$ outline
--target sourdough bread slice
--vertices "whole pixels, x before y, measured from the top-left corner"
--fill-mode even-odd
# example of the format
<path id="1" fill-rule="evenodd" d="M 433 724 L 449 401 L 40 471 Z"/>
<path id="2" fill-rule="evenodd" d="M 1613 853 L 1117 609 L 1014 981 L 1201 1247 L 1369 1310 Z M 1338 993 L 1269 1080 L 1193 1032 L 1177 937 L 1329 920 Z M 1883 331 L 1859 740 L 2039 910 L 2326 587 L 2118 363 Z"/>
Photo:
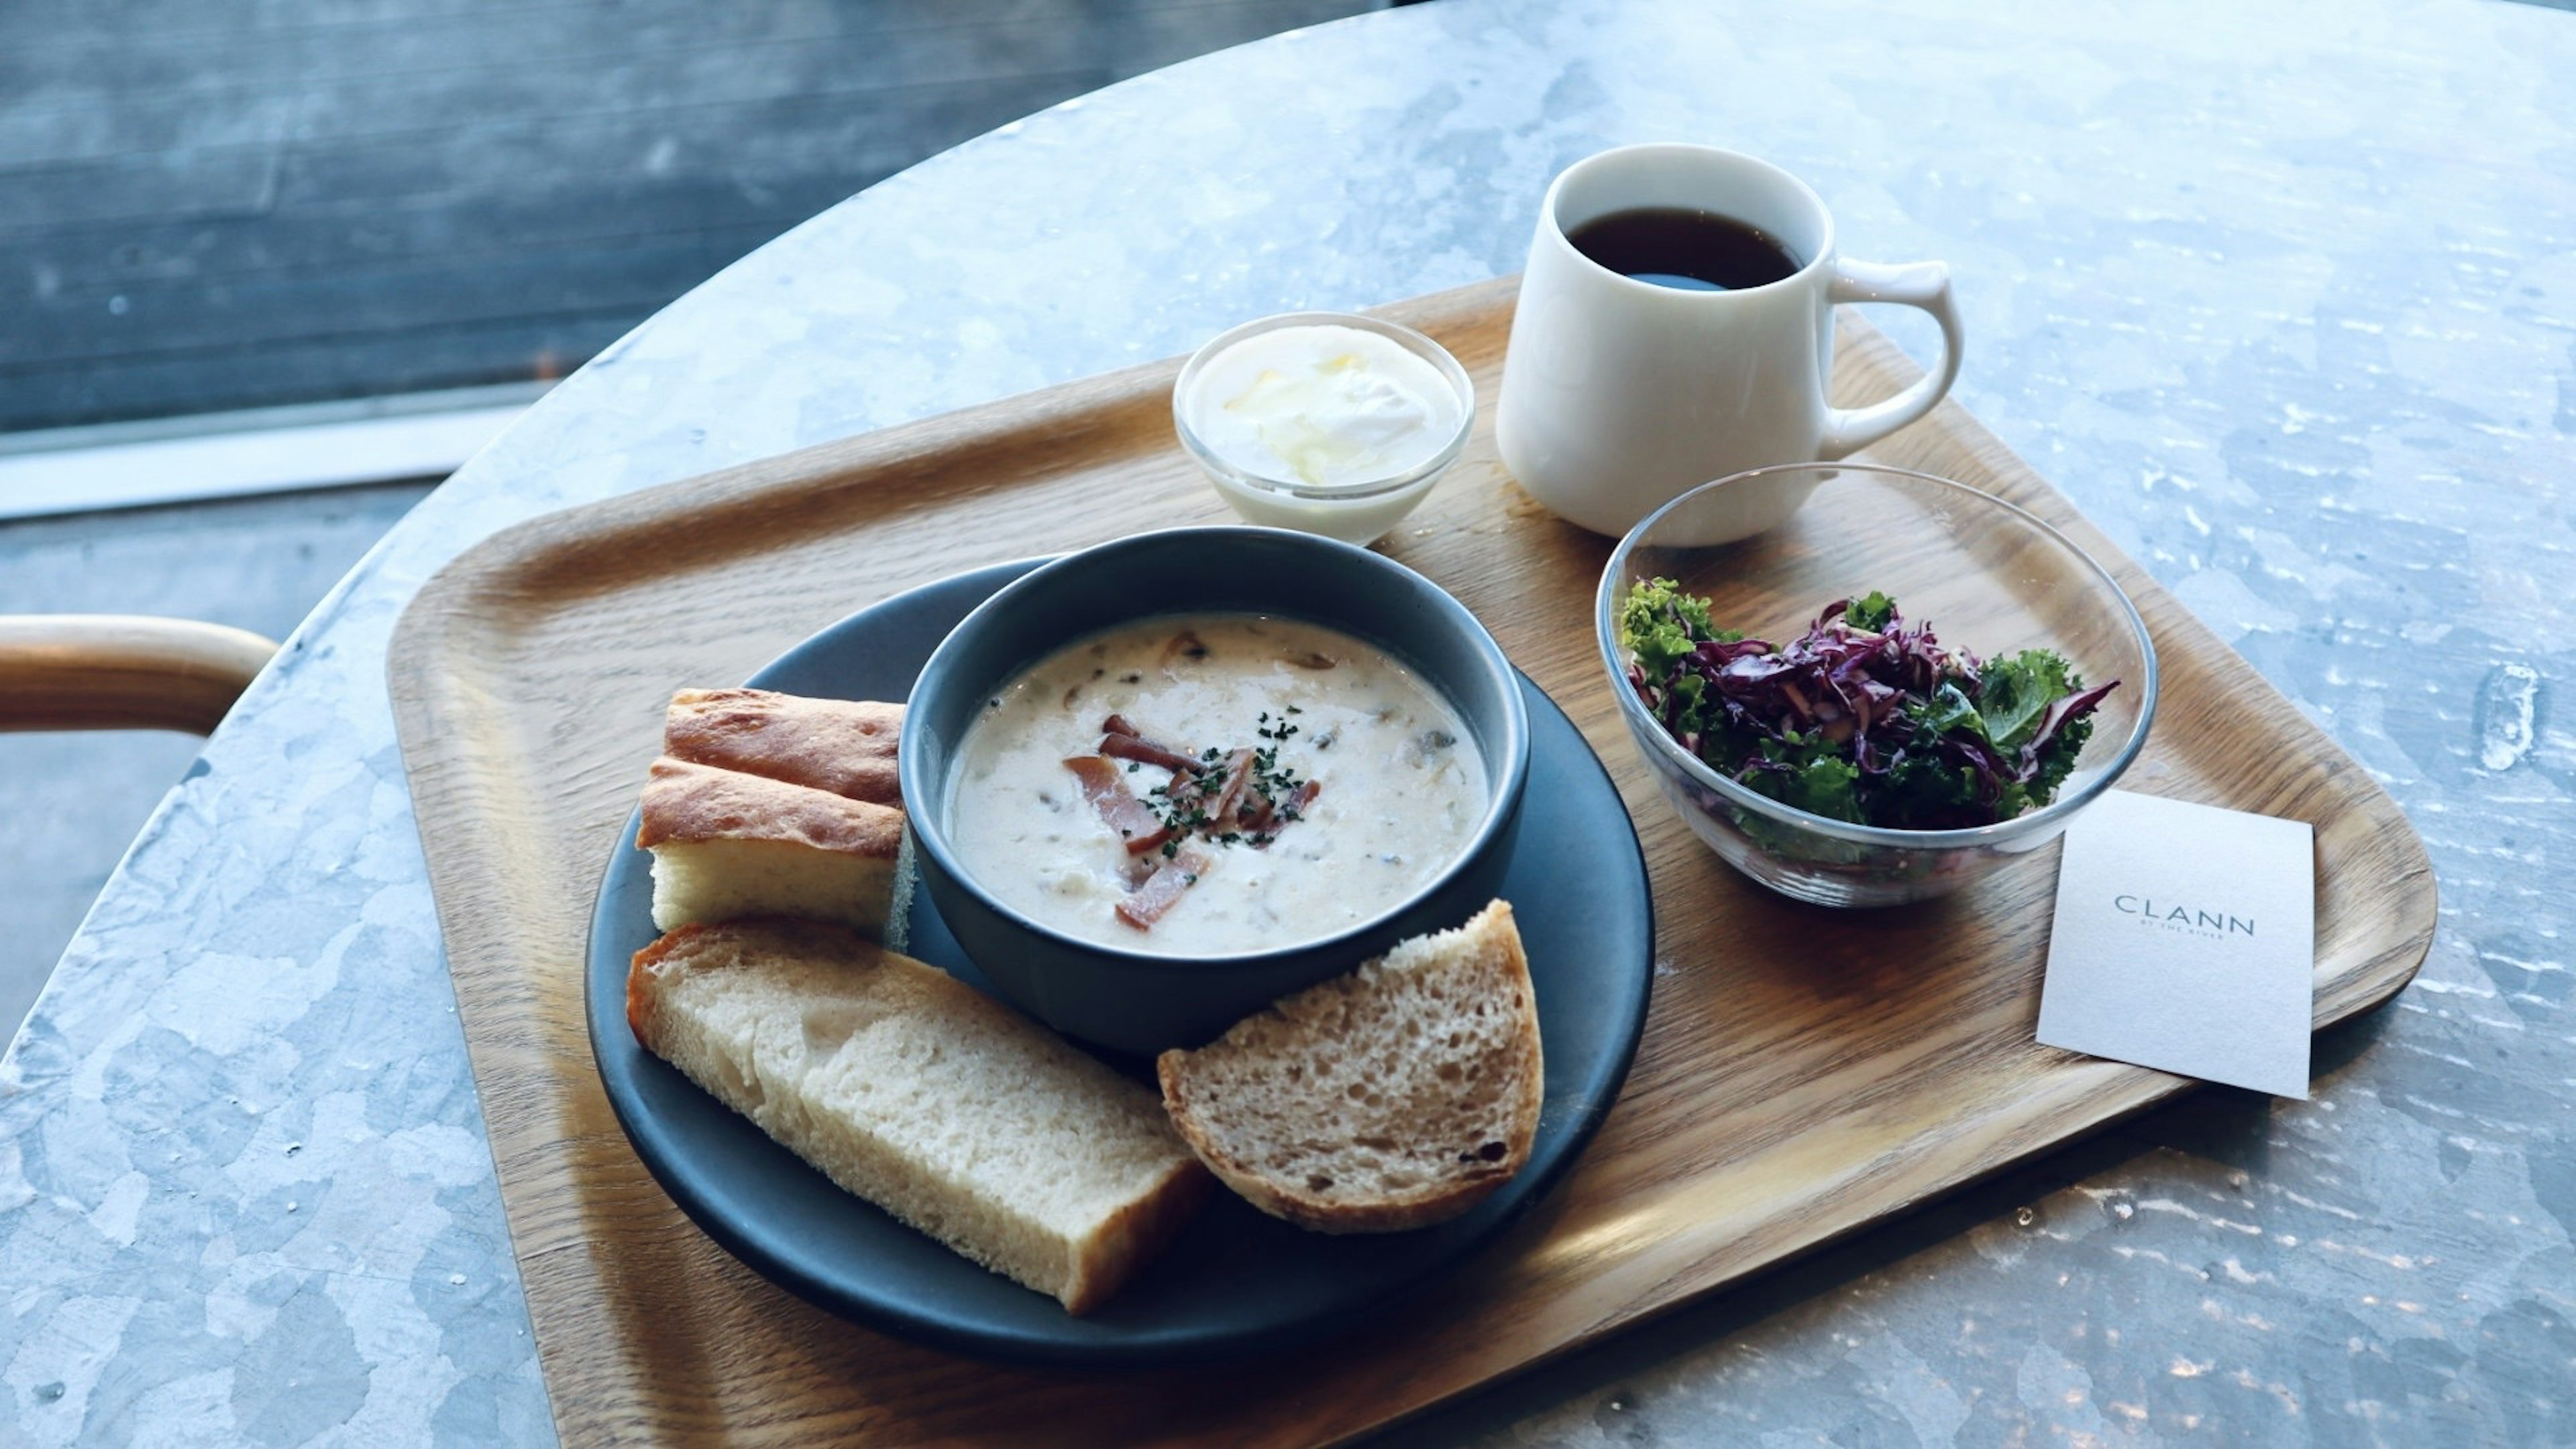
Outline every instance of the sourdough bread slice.
<path id="1" fill-rule="evenodd" d="M 653 921 L 658 930 L 772 913 L 834 921 L 882 938 L 901 903 L 906 849 L 905 815 L 899 808 L 850 799 L 826 791 L 757 775 L 665 757 L 655 762 L 642 795 L 637 844 L 653 852 Z"/>
<path id="2" fill-rule="evenodd" d="M 1220 1179 L 1264 1212 L 1327 1233 L 1396 1231 L 1429 1225 L 1463 1214 L 1517 1173 L 1529 1158 L 1542 1102 L 1542 1055 L 1534 992 L 1510 905 L 1497 900 L 1459 929 L 1408 940 L 1354 971 L 1276 1002 L 1197 1051 L 1166 1051 L 1157 1061 L 1164 1103 L 1181 1135 Z"/>
<path id="3" fill-rule="evenodd" d="M 973 1260 L 1084 1313 L 1105 1299 L 1189 1220 L 1209 1193 L 1209 1181 L 1147 1091 L 967 985 L 839 927 L 808 921 L 765 919 L 681 928 L 634 956 L 626 996 L 629 1022 L 639 1041 L 842 1186 Z"/>

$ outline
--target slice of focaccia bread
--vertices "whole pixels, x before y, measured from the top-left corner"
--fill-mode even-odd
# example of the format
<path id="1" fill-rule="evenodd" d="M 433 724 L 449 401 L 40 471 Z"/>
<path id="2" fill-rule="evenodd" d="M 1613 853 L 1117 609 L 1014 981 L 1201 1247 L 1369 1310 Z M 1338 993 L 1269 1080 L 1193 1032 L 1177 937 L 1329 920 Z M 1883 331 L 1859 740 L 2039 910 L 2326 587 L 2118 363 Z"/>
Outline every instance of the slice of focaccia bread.
<path id="1" fill-rule="evenodd" d="M 771 778 L 664 757 L 653 764 L 642 798 L 637 844 L 653 852 L 653 922 L 660 931 L 765 913 L 835 921 L 882 938 L 897 900 L 905 845 L 905 816 L 901 810 Z"/>
<path id="2" fill-rule="evenodd" d="M 753 688 L 679 689 L 666 710 L 664 754 L 674 759 L 767 777 L 875 804 L 901 807 L 897 755 L 903 705 L 804 697 Z"/>
<path id="3" fill-rule="evenodd" d="M 1540 1114 L 1543 1070 L 1535 997 L 1511 907 L 1497 900 L 1462 927 L 1405 941 L 1354 971 L 1278 1001 L 1196 1051 L 1166 1051 L 1157 1061 L 1165 1105 L 1183 1138 L 1220 1179 L 1264 1212 L 1327 1233 L 1395 1231 L 1430 1225 L 1465 1213 L 1519 1171 L 1529 1158 Z"/>
<path id="4" fill-rule="evenodd" d="M 834 925 L 767 919 L 682 928 L 634 956 L 626 995 L 629 1022 L 639 1041 L 840 1185 L 973 1260 L 1084 1313 L 1102 1302 L 1188 1222 L 1212 1186 L 1149 1092 L 969 986 Z"/>

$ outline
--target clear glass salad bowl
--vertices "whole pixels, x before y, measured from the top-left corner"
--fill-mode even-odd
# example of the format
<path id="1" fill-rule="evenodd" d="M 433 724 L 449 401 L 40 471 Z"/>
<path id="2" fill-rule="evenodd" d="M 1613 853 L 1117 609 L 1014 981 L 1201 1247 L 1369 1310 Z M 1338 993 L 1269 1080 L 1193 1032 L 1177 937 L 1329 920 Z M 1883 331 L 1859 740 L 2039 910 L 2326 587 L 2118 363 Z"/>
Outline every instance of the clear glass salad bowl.
<path id="1" fill-rule="evenodd" d="M 1839 463 L 1774 466 L 1731 476 L 1688 492 L 1639 523 L 1610 556 L 1596 599 L 1597 644 L 1634 744 L 1681 818 L 1718 855 L 1756 881 L 1795 898 L 1828 906 L 1884 906 L 1941 896 L 1978 880 L 2008 860 L 2046 844 L 2122 774 L 2142 749 L 2155 709 L 2159 681 L 2153 644 L 2135 607 L 2108 573 L 2061 533 L 2019 508 L 1957 481 L 1886 467 Z M 1620 617 L 1632 589 L 1659 578 L 1708 600 L 1713 624 L 1782 646 L 1801 636 L 1829 605 L 1878 591 L 1893 597 L 1909 625 L 1929 624 L 1945 649 L 1989 660 L 2034 647 L 2055 650 L 2088 685 L 2119 681 L 2093 713 L 2093 731 L 2052 803 L 2000 822 L 1972 828 L 1921 830 L 1855 824 L 1797 809 L 1746 786 L 1685 748 L 1640 698 Z"/>

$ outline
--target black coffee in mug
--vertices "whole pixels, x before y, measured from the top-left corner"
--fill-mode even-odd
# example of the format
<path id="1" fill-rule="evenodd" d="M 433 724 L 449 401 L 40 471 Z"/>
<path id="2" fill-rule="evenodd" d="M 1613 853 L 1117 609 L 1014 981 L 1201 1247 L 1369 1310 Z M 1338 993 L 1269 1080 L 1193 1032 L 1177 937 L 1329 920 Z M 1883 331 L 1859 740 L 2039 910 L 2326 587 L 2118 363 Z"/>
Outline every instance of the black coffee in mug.
<path id="1" fill-rule="evenodd" d="M 1786 246 L 1767 232 L 1729 216 L 1695 208 L 1643 207 L 1606 213 L 1567 232 L 1567 240 L 1586 257 L 1605 268 L 1638 281 L 1682 290 L 1727 291 L 1763 286 L 1793 276 L 1802 265 Z"/>
<path id="2" fill-rule="evenodd" d="M 1771 463 L 1841 459 L 1921 417 L 1938 402 L 1958 372 L 1962 332 L 1946 266 L 1933 262 L 1893 265 L 1855 261 L 1835 252 L 1833 221 L 1814 191 L 1777 166 L 1713 147 L 1648 142 L 1578 160 L 1555 179 L 1539 207 L 1495 407 L 1495 444 L 1504 465 L 1528 496 L 1573 525 L 1615 537 L 1701 483 Z M 1836 408 L 1831 401 L 1833 308 L 1846 298 L 1898 303 L 1927 311 L 1943 332 L 1942 357 L 1920 380 L 1866 407 Z M 1716 509 L 1672 534 L 1698 546 L 1743 539 L 1785 522 L 1803 496 L 1721 492 Z"/>

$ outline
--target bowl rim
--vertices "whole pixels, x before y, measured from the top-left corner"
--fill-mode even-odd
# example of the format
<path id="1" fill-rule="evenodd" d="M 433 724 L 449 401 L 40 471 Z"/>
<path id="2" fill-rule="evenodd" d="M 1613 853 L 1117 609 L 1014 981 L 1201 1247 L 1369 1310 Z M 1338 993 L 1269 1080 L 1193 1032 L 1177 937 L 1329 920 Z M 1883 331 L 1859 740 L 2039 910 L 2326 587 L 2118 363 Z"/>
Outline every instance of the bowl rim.
<path id="1" fill-rule="evenodd" d="M 1992 846 L 2053 832 L 2117 781 L 2141 752 L 2152 725 L 2160 694 L 2159 665 L 2152 635 L 2127 592 L 2101 563 L 2057 528 L 2018 505 L 1966 483 L 1926 472 L 1871 463 L 1810 462 L 1761 466 L 1696 486 L 1661 506 L 1634 526 L 1612 550 L 1595 594 L 1595 641 L 1629 732 L 1702 785 L 1744 809 L 1834 839 L 1866 845 L 1926 849 L 1953 849 Z M 1837 821 L 1773 800 L 1717 772 L 1681 745 L 1646 708 L 1628 678 L 1626 653 L 1616 634 L 1616 605 L 1630 557 L 1663 517 L 1686 503 L 1732 484 L 1786 472 L 1856 472 L 1932 485 L 2007 514 L 2059 546 L 2091 572 L 2119 606 L 2142 656 L 2137 722 L 2099 775 L 2037 810 L 1986 826 L 1938 830 L 1916 830 Z"/>
<path id="2" fill-rule="evenodd" d="M 913 782 L 926 774 L 924 734 L 905 729 L 898 743 L 898 765 L 915 849 L 983 907 L 1058 946 L 1145 971 L 1193 971 L 1280 962 L 1351 943 L 1378 932 L 1417 903 L 1450 887 L 1513 822 L 1526 786 L 1531 728 L 1516 669 L 1491 634 L 1467 607 L 1423 574 L 1365 548 L 1298 531 L 1245 525 L 1203 525 L 1144 531 L 1061 554 L 1005 585 L 959 621 L 923 664 L 906 705 L 908 725 L 926 680 L 955 673 L 955 658 L 973 632 L 993 625 L 1027 594 L 1066 573 L 1099 567 L 1129 550 L 1181 537 L 1225 539 L 1356 555 L 1349 563 L 1384 571 L 1423 598 L 1427 613 L 1458 633 L 1497 682 L 1501 704 L 1498 748 L 1487 752 L 1488 797 L 1473 832 L 1440 872 L 1373 915 L 1343 930 L 1256 951 L 1185 955 L 1137 950 L 1060 931 L 997 897 L 958 858 L 945 833 L 951 790 L 947 776 L 916 806 Z M 1188 607 L 1139 609 L 1126 622 L 1193 612 Z M 1363 637 L 1417 675 L 1421 672 L 1405 652 Z M 1425 678 L 1424 685 L 1465 716 L 1456 699 Z M 1065 636 L 1045 652 L 1051 654 L 1097 630 Z M 952 775 L 959 753 L 952 747 L 948 753 Z"/>
<path id="3" fill-rule="evenodd" d="M 1476 422 L 1477 400 L 1472 377 L 1447 347 L 1415 328 L 1370 314 L 1327 310 L 1304 310 L 1270 314 L 1241 323 L 1213 336 L 1186 360 L 1172 387 L 1172 408 L 1176 433 L 1184 448 L 1210 477 L 1249 491 L 1305 502 L 1352 504 L 1379 501 L 1417 487 L 1428 489 L 1462 454 Z M 1345 326 L 1383 336 L 1429 363 L 1453 389 L 1462 409 L 1456 427 L 1441 449 L 1421 464 L 1397 474 L 1336 485 L 1320 485 L 1248 470 L 1219 455 L 1192 427 L 1189 403 L 1197 381 L 1216 357 L 1248 337 L 1296 326 Z"/>

